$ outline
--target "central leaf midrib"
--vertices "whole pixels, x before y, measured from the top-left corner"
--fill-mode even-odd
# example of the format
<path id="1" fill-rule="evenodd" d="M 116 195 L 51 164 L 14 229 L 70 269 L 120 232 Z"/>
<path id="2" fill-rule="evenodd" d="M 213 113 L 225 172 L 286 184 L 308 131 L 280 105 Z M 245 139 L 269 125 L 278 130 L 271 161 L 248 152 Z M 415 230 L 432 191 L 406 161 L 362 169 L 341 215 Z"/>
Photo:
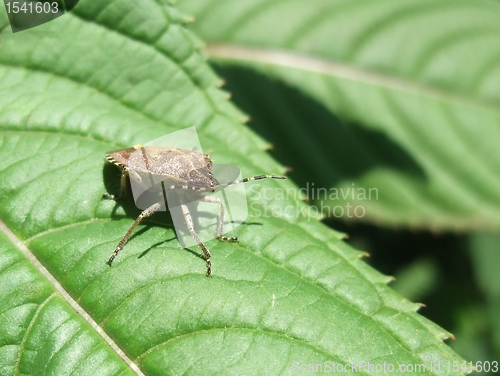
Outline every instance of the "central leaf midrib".
<path id="1" fill-rule="evenodd" d="M 114 342 L 107 334 L 83 308 L 76 302 L 59 282 L 45 267 L 17 236 L 0 220 L 0 230 L 20 253 L 24 255 L 33 266 L 48 282 L 65 302 L 75 310 L 78 315 L 90 325 L 94 331 L 98 333 L 101 337 L 127 365 L 139 375 L 144 375 L 137 366 Z M 51 297 L 52 298 L 54 296 L 55 292 Z"/>

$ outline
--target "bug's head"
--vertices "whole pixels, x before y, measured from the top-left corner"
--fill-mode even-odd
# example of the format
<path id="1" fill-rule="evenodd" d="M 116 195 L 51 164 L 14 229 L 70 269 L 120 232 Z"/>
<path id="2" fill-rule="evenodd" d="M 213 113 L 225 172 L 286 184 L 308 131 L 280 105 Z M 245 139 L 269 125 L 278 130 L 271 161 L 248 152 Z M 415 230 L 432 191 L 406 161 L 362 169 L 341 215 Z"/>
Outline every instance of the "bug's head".
<path id="1" fill-rule="evenodd" d="M 207 188 L 211 187 L 215 187 L 219 185 L 219 183 L 213 175 L 211 171 L 211 164 L 209 168 L 205 167 L 190 170 L 188 174 L 188 181 L 190 185 L 202 186 Z"/>

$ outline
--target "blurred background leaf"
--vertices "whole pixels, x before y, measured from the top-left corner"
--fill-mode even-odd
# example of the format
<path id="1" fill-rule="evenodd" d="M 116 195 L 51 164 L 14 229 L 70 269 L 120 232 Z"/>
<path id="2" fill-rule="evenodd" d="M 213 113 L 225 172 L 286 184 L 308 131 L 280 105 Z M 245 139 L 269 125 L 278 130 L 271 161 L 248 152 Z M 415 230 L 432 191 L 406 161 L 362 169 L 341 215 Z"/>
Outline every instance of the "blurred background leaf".
<path id="1" fill-rule="evenodd" d="M 236 5 L 230 0 L 182 0 L 180 8 L 196 17 L 192 29 L 207 42 L 207 52 L 227 80 L 235 102 L 253 116 L 251 126 L 273 143 L 278 159 L 293 169 L 291 175 L 301 186 L 312 185 L 328 188 L 374 187 L 378 189 L 378 200 L 359 200 L 350 196 L 326 201 L 330 206 L 361 205 L 367 210 L 363 219 L 376 223 L 436 229 L 500 228 L 500 130 L 498 126 L 500 119 L 500 71 L 497 64 L 500 53 L 500 3 L 493 1 L 431 1 L 403 2 L 395 0 L 352 2 L 344 0 L 279 1 L 273 0 L 242 0 Z"/>

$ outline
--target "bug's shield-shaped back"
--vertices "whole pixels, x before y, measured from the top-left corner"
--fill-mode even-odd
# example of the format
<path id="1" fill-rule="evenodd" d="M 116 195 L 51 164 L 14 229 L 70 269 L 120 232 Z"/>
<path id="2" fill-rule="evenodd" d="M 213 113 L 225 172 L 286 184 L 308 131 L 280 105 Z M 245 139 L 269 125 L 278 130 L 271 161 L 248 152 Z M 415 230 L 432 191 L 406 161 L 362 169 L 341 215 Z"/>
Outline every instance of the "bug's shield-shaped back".
<path id="1" fill-rule="evenodd" d="M 198 244 L 189 230 L 188 225 L 192 224 L 201 242 L 217 238 L 222 204 L 224 211 L 222 233 L 230 231 L 237 227 L 247 218 L 248 210 L 244 185 L 233 185 L 213 192 L 213 188 L 220 184 L 241 179 L 240 169 L 235 166 L 218 164 L 209 165 L 203 153 L 195 127 L 193 127 L 172 133 L 152 141 L 140 147 L 130 156 L 128 167 L 132 191 L 137 207 L 143 210 L 158 202 L 162 205 L 161 210 L 166 210 L 167 205 L 171 214 L 178 239 L 182 248 Z"/>
<path id="2" fill-rule="evenodd" d="M 128 168 L 130 177 L 131 187 L 135 202 L 138 208 L 143 210 L 157 202 L 162 198 L 166 201 L 166 192 L 173 185 L 188 185 L 190 182 L 180 178 L 183 171 L 196 170 L 203 170 L 198 172 L 209 174 L 208 167 L 205 161 L 200 142 L 195 127 L 191 127 L 186 129 L 168 134 L 149 142 L 141 147 L 136 145 L 136 150 L 132 153 L 128 161 Z M 187 165 L 181 158 L 172 158 L 167 155 L 159 155 L 155 147 L 165 148 L 167 150 L 174 148 L 194 152 L 189 155 L 191 165 Z M 162 212 L 166 210 L 166 204 L 161 208 Z"/>

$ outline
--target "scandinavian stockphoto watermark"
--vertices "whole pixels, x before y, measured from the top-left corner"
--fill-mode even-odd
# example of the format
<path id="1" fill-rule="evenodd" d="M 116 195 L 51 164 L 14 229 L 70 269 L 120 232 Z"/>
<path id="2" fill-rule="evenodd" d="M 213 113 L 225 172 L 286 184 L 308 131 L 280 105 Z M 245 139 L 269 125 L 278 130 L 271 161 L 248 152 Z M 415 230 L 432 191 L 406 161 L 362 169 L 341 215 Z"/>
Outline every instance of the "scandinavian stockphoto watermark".
<path id="1" fill-rule="evenodd" d="M 279 175 L 259 175 L 242 179 L 240 171 L 236 166 L 225 164 L 213 164 L 210 156 L 203 153 L 195 127 L 191 127 L 164 136 L 145 144 L 108 153 L 106 159 L 120 168 L 122 173 L 120 194 L 103 194 L 104 199 L 117 199 L 126 196 L 128 179 L 129 180 L 135 204 L 142 212 L 127 231 L 107 262 L 111 266 L 113 261 L 126 244 L 135 228 L 143 219 L 149 217 L 158 211 L 169 211 L 171 215 L 179 243 L 183 249 L 197 244 L 204 253 L 207 266 L 207 276 L 211 275 L 211 254 L 202 242 L 217 238 L 224 241 L 237 241 L 237 237 L 226 237 L 225 234 L 244 223 L 248 215 L 247 197 L 243 183 L 265 179 L 283 180 L 287 178 Z M 343 208 L 340 204 L 332 208 L 328 205 L 324 205 L 323 199 L 333 200 L 350 197 L 354 200 L 378 199 L 378 190 L 352 187 L 346 188 L 315 188 L 313 183 L 301 189 L 268 188 L 258 189 L 253 185 L 250 190 L 252 195 L 252 208 L 257 216 L 304 216 L 309 220 L 313 217 L 335 216 L 360 217 L 365 215 L 365 208 L 359 204 L 351 205 L 348 201 Z M 287 206 L 274 205 L 268 214 L 267 202 L 270 198 L 274 204 L 280 200 L 286 200 Z M 321 202 L 319 207 L 302 202 L 306 198 Z M 264 213 L 254 206 L 262 197 L 264 204 Z"/>
<path id="2" fill-rule="evenodd" d="M 247 193 L 243 184 L 238 184 L 269 177 L 277 179 L 284 178 L 276 175 L 264 175 L 243 179 L 237 166 L 226 164 L 213 164 L 209 155 L 203 152 L 195 127 L 191 127 L 164 136 L 139 147 L 128 156 L 128 168 L 133 196 L 137 207 L 145 211 L 156 205 L 155 211 L 170 211 L 181 248 L 189 247 L 224 235 L 242 224 L 248 216 Z M 248 194 L 252 197 L 251 208 L 255 217 L 303 217 L 308 219 L 315 218 L 334 217 L 363 218 L 367 210 L 359 203 L 368 200 L 378 200 L 378 188 L 357 187 L 354 182 L 350 187 L 330 188 L 316 187 L 313 181 L 302 188 L 265 187 L 260 184 L 251 184 Z M 342 200 L 342 205 L 331 205 L 337 200 Z M 304 203 L 311 200 L 312 204 Z M 286 205 L 279 204 L 285 201 Z"/>
<path id="3" fill-rule="evenodd" d="M 373 363 L 369 361 L 362 361 L 347 363 L 343 363 L 332 361 L 326 361 L 322 363 L 303 363 L 296 361 L 292 361 L 292 373 L 325 373 L 358 374 L 362 373 L 379 374 L 413 374 L 422 374 L 427 373 L 448 375 L 452 373 L 459 373 L 468 374 L 474 371 L 480 372 L 482 371 L 495 373 L 499 371 L 499 365 L 498 361 L 478 361 L 474 362 L 458 361 L 441 361 L 431 361 L 427 364 L 394 364 L 385 362 L 381 363 Z"/>
<path id="4" fill-rule="evenodd" d="M 255 200 L 249 205 L 256 217 L 304 217 L 309 221 L 313 218 L 321 219 L 327 217 L 334 217 L 361 218 L 365 216 L 366 212 L 366 208 L 362 203 L 366 201 L 378 200 L 379 194 L 378 189 L 373 187 L 368 188 L 356 186 L 354 182 L 349 186 L 334 188 L 315 187 L 315 182 L 307 183 L 305 187 L 299 189 L 293 188 L 267 188 L 261 189 L 260 185 L 255 184 L 250 187 L 250 192 Z M 286 200 L 288 205 L 281 205 L 280 202 Z M 273 201 L 272 206 L 266 203 Z M 304 201 L 308 201 L 312 204 L 305 204 Z M 335 205 L 336 201 L 342 204 Z M 263 199 L 264 204 L 259 203 Z"/>

